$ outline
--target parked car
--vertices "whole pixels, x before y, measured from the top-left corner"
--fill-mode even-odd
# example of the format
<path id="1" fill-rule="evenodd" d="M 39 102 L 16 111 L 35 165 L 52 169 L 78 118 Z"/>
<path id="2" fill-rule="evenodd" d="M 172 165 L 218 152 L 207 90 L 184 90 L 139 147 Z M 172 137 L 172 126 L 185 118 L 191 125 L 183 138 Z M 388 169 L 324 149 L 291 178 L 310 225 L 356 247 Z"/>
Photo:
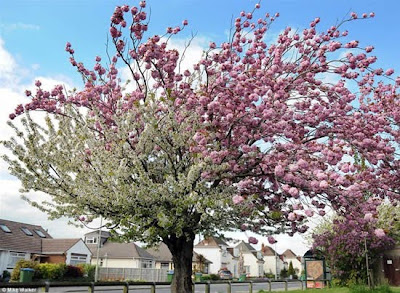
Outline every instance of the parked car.
<path id="1" fill-rule="evenodd" d="M 232 271 L 226 270 L 220 270 L 218 273 L 218 274 L 220 278 L 220 279 L 225 280 L 231 280 L 233 276 L 231 272 Z"/>

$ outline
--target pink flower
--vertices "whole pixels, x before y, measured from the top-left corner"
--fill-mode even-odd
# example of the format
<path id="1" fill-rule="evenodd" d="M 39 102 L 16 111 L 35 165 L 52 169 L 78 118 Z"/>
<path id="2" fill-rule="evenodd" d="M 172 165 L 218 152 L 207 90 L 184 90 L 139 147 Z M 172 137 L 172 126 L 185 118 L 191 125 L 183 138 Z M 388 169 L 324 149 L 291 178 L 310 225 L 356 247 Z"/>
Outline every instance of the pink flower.
<path id="1" fill-rule="evenodd" d="M 313 211 L 308 209 L 309 210 L 305 210 L 305 213 L 307 217 L 311 217 L 315 214 L 314 213 Z"/>
<path id="2" fill-rule="evenodd" d="M 369 15 L 370 17 L 374 17 L 375 15 L 374 11 L 373 13 L 372 11 Z"/>
<path id="3" fill-rule="evenodd" d="M 372 213 L 367 213 L 364 215 L 364 219 L 368 221 L 371 221 L 373 217 Z"/>
<path id="4" fill-rule="evenodd" d="M 296 214 L 294 213 L 289 213 L 288 218 L 288 220 L 293 221 L 297 220 L 296 219 Z"/>
<path id="5" fill-rule="evenodd" d="M 320 182 L 319 187 L 324 189 L 328 187 L 329 186 L 327 181 L 324 180 Z"/>
<path id="6" fill-rule="evenodd" d="M 244 198 L 243 197 L 239 195 L 234 195 L 232 199 L 234 204 L 239 204 L 243 202 L 244 200 Z"/>
<path id="7" fill-rule="evenodd" d="M 274 237 L 271 236 L 267 236 L 269 237 L 267 238 L 269 243 L 272 244 L 276 243 L 277 242 Z"/>
<path id="8" fill-rule="evenodd" d="M 393 74 L 394 73 L 394 69 L 390 68 L 391 69 L 387 69 L 385 73 L 385 74 L 389 76 Z"/>
<path id="9" fill-rule="evenodd" d="M 379 228 L 377 229 L 375 229 L 374 233 L 376 236 L 380 238 L 385 236 L 386 235 L 383 229 Z"/>
<path id="10" fill-rule="evenodd" d="M 289 190 L 289 194 L 294 197 L 297 198 L 299 194 L 299 192 L 297 188 L 293 187 L 292 186 Z"/>
<path id="11" fill-rule="evenodd" d="M 258 2 L 255 6 L 256 9 L 259 9 L 260 8 L 260 4 Z"/>
<path id="12" fill-rule="evenodd" d="M 252 244 L 257 244 L 258 242 L 258 240 L 257 239 L 253 237 L 249 237 L 248 240 L 249 243 Z"/>
<path id="13" fill-rule="evenodd" d="M 367 46 L 365 49 L 365 50 L 368 54 L 370 52 L 375 48 L 373 46 Z"/>
<path id="14" fill-rule="evenodd" d="M 185 20 L 181 23 L 185 26 L 188 25 L 188 20 Z"/>
<path id="15" fill-rule="evenodd" d="M 41 82 L 38 80 L 35 81 L 35 86 L 40 87 L 41 86 Z"/>
<path id="16" fill-rule="evenodd" d="M 279 177 L 282 177 L 284 174 L 284 169 L 281 165 L 277 165 L 275 168 L 275 175 Z"/>

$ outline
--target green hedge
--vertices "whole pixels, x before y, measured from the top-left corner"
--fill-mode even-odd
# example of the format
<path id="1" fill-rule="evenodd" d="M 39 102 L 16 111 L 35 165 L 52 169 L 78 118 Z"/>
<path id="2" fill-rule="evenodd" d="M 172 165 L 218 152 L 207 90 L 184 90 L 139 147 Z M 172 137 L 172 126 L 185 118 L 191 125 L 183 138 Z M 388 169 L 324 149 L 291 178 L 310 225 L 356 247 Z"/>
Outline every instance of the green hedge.
<path id="1" fill-rule="evenodd" d="M 68 265 L 61 263 L 56 264 L 54 263 L 38 263 L 33 261 L 27 260 L 21 260 L 17 262 L 17 263 L 11 274 L 11 281 L 18 281 L 20 276 L 20 268 L 31 268 L 35 270 L 33 278 L 34 281 L 43 279 L 46 280 L 64 280 L 79 279 L 81 282 L 84 276 L 86 281 L 93 280 L 95 271 L 95 266 L 88 264 L 81 264 L 76 266 Z"/>
<path id="2" fill-rule="evenodd" d="M 67 267 L 65 264 L 59 263 L 61 264 L 45 263 L 40 263 L 42 264 L 38 264 L 39 276 L 40 279 L 51 280 L 58 280 L 62 279 L 67 271 Z"/>

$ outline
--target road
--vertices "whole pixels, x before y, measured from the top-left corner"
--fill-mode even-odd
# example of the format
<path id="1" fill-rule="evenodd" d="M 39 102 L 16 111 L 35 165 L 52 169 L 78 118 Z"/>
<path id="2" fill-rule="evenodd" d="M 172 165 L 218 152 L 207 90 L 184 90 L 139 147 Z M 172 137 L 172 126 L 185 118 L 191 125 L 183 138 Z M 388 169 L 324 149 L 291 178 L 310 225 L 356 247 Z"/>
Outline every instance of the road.
<path id="1" fill-rule="evenodd" d="M 88 292 L 88 287 L 63 287 L 51 288 L 49 292 L 56 293 L 81 293 Z M 232 283 L 232 293 L 249 293 L 249 283 Z M 122 293 L 122 286 L 113 286 L 111 287 L 95 287 L 95 292 L 104 293 Z M 223 293 L 228 292 L 228 284 L 210 284 L 210 293 Z M 150 286 L 145 286 L 142 285 L 138 286 L 129 286 L 129 293 L 150 293 L 151 291 Z M 259 290 L 263 290 L 268 291 L 270 285 L 266 282 L 264 283 L 253 283 L 253 293 L 257 293 Z M 272 291 L 285 291 L 285 282 L 272 282 L 271 287 Z M 156 287 L 156 293 L 170 293 L 170 287 L 167 285 L 160 285 Z M 301 282 L 288 282 L 288 290 L 301 289 Z M 199 284 L 195 286 L 195 293 L 205 293 L 205 284 Z"/>

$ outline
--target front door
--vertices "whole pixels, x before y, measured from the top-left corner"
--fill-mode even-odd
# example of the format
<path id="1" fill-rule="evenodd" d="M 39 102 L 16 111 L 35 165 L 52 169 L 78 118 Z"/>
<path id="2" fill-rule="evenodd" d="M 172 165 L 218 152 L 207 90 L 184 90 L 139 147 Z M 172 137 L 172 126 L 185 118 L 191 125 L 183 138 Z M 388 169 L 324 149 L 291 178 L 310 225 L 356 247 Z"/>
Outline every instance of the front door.
<path id="1" fill-rule="evenodd" d="M 383 258 L 384 264 L 385 279 L 386 278 L 387 278 L 390 285 L 393 286 L 400 286 L 400 256 L 386 256 Z"/>

